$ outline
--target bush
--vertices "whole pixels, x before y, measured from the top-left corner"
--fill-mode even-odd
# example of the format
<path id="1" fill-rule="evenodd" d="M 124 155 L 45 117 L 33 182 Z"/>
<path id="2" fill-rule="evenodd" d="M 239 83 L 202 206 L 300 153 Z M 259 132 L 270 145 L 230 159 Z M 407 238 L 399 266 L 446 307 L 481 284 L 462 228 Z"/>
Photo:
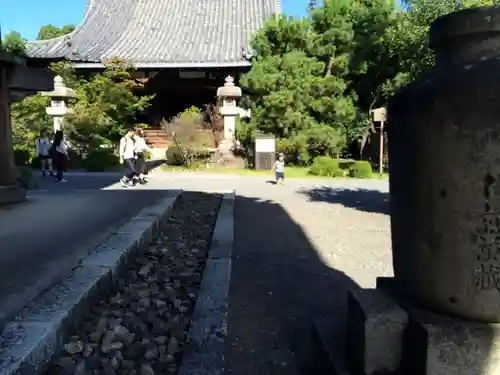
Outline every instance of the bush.
<path id="1" fill-rule="evenodd" d="M 356 160 L 352 159 L 340 159 L 339 161 L 339 165 L 340 169 L 344 170 L 349 171 L 352 166 L 356 163 Z"/>
<path id="2" fill-rule="evenodd" d="M 309 174 L 317 176 L 340 177 L 344 175 L 343 171 L 339 168 L 339 160 L 337 159 L 326 156 L 320 156 L 315 158 L 312 165 L 309 170 Z"/>
<path id="3" fill-rule="evenodd" d="M 101 172 L 105 171 L 110 168 L 118 166 L 119 162 L 118 158 L 112 149 L 97 149 L 89 152 L 86 159 L 83 161 L 83 165 L 86 170 L 90 172 Z"/>
<path id="4" fill-rule="evenodd" d="M 14 151 L 14 159 L 15 165 L 20 166 L 25 166 L 30 164 L 34 156 L 33 151 L 28 149 L 29 148 L 23 148 L 19 147 L 21 148 L 15 148 Z"/>
<path id="5" fill-rule="evenodd" d="M 307 138 L 303 135 L 299 134 L 290 138 L 282 138 L 277 140 L 277 151 L 280 153 L 284 153 L 287 157 L 287 163 L 294 165 L 304 165 L 308 164 L 310 160 L 310 156 L 308 150 Z"/>
<path id="6" fill-rule="evenodd" d="M 145 150 L 145 152 L 144 150 L 142 154 L 144 159 L 144 160 L 148 161 L 152 159 L 152 154 L 149 150 Z"/>
<path id="7" fill-rule="evenodd" d="M 350 167 L 349 171 L 349 175 L 352 177 L 357 178 L 371 178 L 373 173 L 371 164 L 367 161 L 357 161 Z"/>
<path id="8" fill-rule="evenodd" d="M 175 165 L 183 165 L 184 163 L 183 152 L 178 146 L 174 145 L 168 148 L 166 152 L 166 159 L 168 164 Z"/>

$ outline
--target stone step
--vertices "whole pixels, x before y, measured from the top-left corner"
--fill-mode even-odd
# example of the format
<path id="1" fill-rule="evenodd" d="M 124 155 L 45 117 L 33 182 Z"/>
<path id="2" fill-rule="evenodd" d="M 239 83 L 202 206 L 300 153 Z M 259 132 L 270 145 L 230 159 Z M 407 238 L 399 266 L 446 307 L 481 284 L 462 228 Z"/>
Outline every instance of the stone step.
<path id="1" fill-rule="evenodd" d="M 150 145 L 159 144 L 168 144 L 173 143 L 169 140 L 167 139 L 146 139 L 146 142 L 150 144 Z"/>

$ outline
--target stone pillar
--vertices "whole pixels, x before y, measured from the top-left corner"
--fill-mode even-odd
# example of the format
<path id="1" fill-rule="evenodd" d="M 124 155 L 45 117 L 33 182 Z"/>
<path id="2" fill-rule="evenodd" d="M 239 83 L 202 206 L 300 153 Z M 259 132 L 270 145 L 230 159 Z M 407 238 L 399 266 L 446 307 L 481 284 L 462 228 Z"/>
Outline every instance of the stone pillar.
<path id="1" fill-rule="evenodd" d="M 0 60 L 0 205 L 20 202 L 26 198 L 25 190 L 21 188 L 17 182 L 13 155 L 12 134 L 10 115 L 9 90 L 9 64 Z"/>
<path id="2" fill-rule="evenodd" d="M 436 66 L 434 70 L 401 90 L 391 101 L 388 108 L 390 201 L 394 278 L 378 278 L 376 289 L 367 289 L 362 292 L 350 291 L 347 319 L 347 361 L 352 374 L 459 375 L 500 375 L 500 225 L 500 7 L 492 6 L 459 11 L 437 19 L 430 28 L 430 44 L 436 53 Z"/>
<path id="3" fill-rule="evenodd" d="M 235 140 L 236 114 L 231 113 L 226 106 L 225 111 L 225 115 L 223 115 L 224 131 L 224 139 L 227 140 L 233 141 Z"/>
<path id="4" fill-rule="evenodd" d="M 437 64 L 435 72 L 424 81 L 414 83 L 398 94 L 389 107 L 390 135 L 389 139 L 391 204 L 394 269 L 396 281 L 408 296 L 426 309 L 462 318 L 490 322 L 500 322 L 500 45 L 500 7 L 487 7 L 456 12 L 438 19 L 431 27 L 430 44 L 436 52 Z"/>

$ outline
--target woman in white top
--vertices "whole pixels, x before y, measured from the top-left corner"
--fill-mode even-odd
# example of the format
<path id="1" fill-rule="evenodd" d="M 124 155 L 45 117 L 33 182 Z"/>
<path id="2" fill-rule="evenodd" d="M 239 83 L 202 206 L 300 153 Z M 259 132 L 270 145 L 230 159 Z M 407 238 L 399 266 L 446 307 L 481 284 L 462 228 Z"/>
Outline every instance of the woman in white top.
<path id="1" fill-rule="evenodd" d="M 147 181 L 144 174 L 146 166 L 146 162 L 144 153 L 147 151 L 152 152 L 146 143 L 144 136 L 144 130 L 137 126 L 134 138 L 135 142 L 134 145 L 136 160 L 136 166 L 135 164 L 136 171 L 139 175 L 139 182 L 146 185 Z"/>
<path id="2" fill-rule="evenodd" d="M 40 161 L 40 165 L 42 172 L 42 176 L 45 177 L 47 173 L 51 174 L 52 170 L 52 164 L 49 152 L 51 145 L 50 140 L 49 140 L 45 131 L 41 131 L 40 136 L 36 140 L 36 156 Z"/>
<path id="3" fill-rule="evenodd" d="M 51 147 L 51 153 L 54 166 L 56 170 L 56 177 L 58 181 L 62 183 L 67 181 L 64 178 L 64 173 L 67 169 L 67 163 L 69 159 L 68 152 L 68 148 L 66 143 L 64 140 L 63 131 L 57 131 L 54 136 L 54 140 Z"/>

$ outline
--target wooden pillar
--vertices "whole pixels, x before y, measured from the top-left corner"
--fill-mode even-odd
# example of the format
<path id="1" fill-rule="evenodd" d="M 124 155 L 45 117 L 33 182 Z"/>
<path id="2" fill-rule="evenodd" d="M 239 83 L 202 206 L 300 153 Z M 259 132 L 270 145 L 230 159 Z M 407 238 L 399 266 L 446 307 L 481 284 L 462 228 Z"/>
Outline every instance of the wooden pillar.
<path id="1" fill-rule="evenodd" d="M 0 205 L 20 202 L 26 198 L 25 190 L 21 188 L 17 182 L 13 155 L 12 132 L 10 117 L 9 94 L 9 64 L 0 60 Z"/>

